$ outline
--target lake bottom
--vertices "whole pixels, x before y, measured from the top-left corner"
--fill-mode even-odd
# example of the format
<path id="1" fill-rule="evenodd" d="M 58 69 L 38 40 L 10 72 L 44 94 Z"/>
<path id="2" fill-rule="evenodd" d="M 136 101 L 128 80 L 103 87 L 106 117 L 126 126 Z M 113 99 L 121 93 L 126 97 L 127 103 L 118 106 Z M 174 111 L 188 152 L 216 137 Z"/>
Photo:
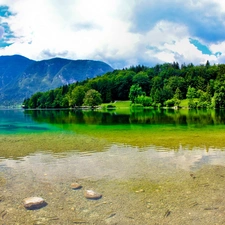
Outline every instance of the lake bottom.
<path id="1" fill-rule="evenodd" d="M 125 225 L 132 224 L 225 224 L 225 201 L 224 197 L 225 189 L 225 153 L 217 149 L 196 148 L 189 150 L 184 146 L 180 145 L 178 150 L 154 146 L 139 147 L 126 144 L 111 143 L 91 137 L 56 134 L 51 136 L 45 135 L 17 135 L 1 137 L 2 147 L 7 150 L 0 161 L 0 219 L 3 224 L 117 224 Z M 26 210 L 22 203 L 23 199 L 32 196 L 39 196 L 45 199 L 47 206 L 37 210 Z M 84 197 L 84 190 L 93 190 L 103 195 L 100 200 L 89 200 Z M 81 189 L 73 190 L 70 185 L 75 181 L 82 185 Z M 62 145 L 52 145 L 60 139 Z"/>

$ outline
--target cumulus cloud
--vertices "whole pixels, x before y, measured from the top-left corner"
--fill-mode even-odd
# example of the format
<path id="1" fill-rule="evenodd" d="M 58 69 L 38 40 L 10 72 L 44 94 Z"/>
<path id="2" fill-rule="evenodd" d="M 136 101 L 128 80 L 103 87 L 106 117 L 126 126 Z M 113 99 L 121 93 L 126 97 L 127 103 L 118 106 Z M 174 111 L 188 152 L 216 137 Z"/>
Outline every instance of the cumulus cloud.
<path id="1" fill-rule="evenodd" d="M 154 65 L 158 63 L 177 61 L 181 63 L 191 62 L 197 64 L 210 60 L 216 62 L 222 59 L 225 51 L 224 43 L 225 35 L 223 31 L 225 27 L 224 18 L 225 7 L 221 7 L 221 1 L 217 0 L 210 1 L 208 0 L 201 1 L 163 0 L 160 1 L 134 0 L 127 2 L 120 0 L 65 0 L 63 3 L 59 0 L 41 0 L 37 1 L 25 0 L 0 0 L 0 5 L 5 7 L 4 15 L 0 15 L 0 22 L 7 24 L 11 33 L 7 41 L 12 44 L 0 49 L 0 55 L 19 54 L 23 55 L 32 59 L 39 60 L 51 57 L 62 57 L 74 59 L 89 59 L 102 60 L 110 64 L 115 68 L 127 67 L 131 65 L 141 64 Z M 221 52 L 221 56 L 203 54 L 199 49 L 190 42 L 190 38 L 197 40 L 202 43 L 210 49 L 212 53 Z M 3 35 L 0 27 L 0 37 Z"/>
<path id="2" fill-rule="evenodd" d="M 0 27 L 0 40 L 3 36 L 4 32 L 4 29 L 1 25 Z"/>
<path id="3" fill-rule="evenodd" d="M 185 1 L 181 0 L 169 0 L 153 1 L 143 0 L 140 5 L 137 0 L 137 5 L 134 9 L 132 19 L 133 17 L 133 31 L 138 32 L 147 32 L 155 26 L 159 21 L 166 20 L 173 23 L 177 23 L 185 25 L 189 27 L 189 31 L 191 36 L 196 36 L 204 40 L 211 41 L 219 41 L 224 40 L 225 36 L 222 27 L 225 28 L 225 24 L 224 22 L 225 16 L 224 12 L 220 10 L 220 5 L 215 1 L 204 0 L 200 1 L 195 1 L 189 0 Z"/>

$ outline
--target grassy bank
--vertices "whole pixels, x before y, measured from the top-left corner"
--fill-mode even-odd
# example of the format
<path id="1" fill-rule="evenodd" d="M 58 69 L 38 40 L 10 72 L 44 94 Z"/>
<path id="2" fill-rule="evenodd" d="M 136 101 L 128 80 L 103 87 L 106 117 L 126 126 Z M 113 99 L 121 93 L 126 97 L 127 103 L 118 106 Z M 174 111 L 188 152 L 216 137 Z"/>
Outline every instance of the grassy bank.
<path id="1" fill-rule="evenodd" d="M 112 103 L 104 103 L 100 106 L 103 108 L 116 108 L 114 107 L 119 108 L 129 108 L 131 104 L 131 101 L 116 101 Z"/>
<path id="2" fill-rule="evenodd" d="M 112 103 L 104 103 L 100 106 L 104 109 L 111 108 L 121 109 L 122 108 L 130 108 L 131 106 L 131 101 L 116 101 Z M 188 108 L 188 99 L 183 99 L 182 101 L 181 99 L 180 106 L 182 108 Z M 138 104 L 139 106 L 141 105 L 139 104 Z"/>

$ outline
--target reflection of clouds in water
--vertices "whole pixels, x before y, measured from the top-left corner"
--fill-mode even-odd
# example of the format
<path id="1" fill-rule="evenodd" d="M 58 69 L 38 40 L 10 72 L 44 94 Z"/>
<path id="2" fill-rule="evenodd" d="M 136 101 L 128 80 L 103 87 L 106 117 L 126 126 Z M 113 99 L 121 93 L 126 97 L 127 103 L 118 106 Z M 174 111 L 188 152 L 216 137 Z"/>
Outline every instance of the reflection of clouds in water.
<path id="1" fill-rule="evenodd" d="M 38 153 L 25 157 L 20 160 L 2 160 L 0 166 L 3 166 L 14 169 L 16 174 L 21 173 L 25 174 L 28 177 L 35 177 L 43 181 L 65 180 L 86 179 L 84 178 L 97 179 L 108 178 L 112 179 L 116 178 L 134 178 L 149 177 L 153 179 L 165 175 L 182 170 L 188 171 L 192 169 L 197 169 L 206 164 L 221 165 L 225 165 L 225 152 L 218 150 L 209 149 L 209 151 L 202 149 L 185 150 L 161 152 L 155 150 L 153 146 L 149 148 L 141 149 L 145 151 L 140 151 L 140 149 L 126 146 L 120 146 L 114 145 L 105 152 L 92 153 L 89 155 L 76 152 L 69 152 L 62 155 L 56 155 L 49 153 Z"/>
<path id="2" fill-rule="evenodd" d="M 209 164 L 210 165 L 220 165 L 225 166 L 225 152 L 220 150 L 221 149 L 216 149 L 208 148 L 210 149 L 201 148 L 203 149 L 197 148 L 195 148 L 191 150 L 189 150 L 186 148 L 182 148 L 182 146 L 181 145 L 179 151 L 170 151 L 158 152 L 158 157 L 160 158 L 164 158 L 167 164 L 171 164 L 180 169 L 189 170 L 195 169 L 199 169 L 201 166 Z"/>

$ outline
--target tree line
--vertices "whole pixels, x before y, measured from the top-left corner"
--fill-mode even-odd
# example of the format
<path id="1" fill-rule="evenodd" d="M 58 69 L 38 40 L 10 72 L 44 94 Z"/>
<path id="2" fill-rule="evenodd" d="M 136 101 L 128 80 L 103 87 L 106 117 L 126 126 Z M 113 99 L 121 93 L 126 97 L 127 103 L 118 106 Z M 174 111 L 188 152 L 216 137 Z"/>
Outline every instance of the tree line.
<path id="1" fill-rule="evenodd" d="M 153 67 L 148 67 L 140 65 L 113 71 L 98 77 L 67 85 L 45 92 L 38 92 L 23 101 L 24 108 L 70 108 L 84 106 L 91 106 L 93 107 L 102 103 L 110 103 L 119 100 L 130 100 L 134 104 L 139 104 L 145 106 L 150 106 L 154 107 L 167 106 L 171 107 L 180 105 L 181 100 L 188 99 L 188 107 L 193 108 L 200 107 L 205 108 L 209 107 L 220 108 L 225 108 L 225 64 L 211 65 L 208 60 L 204 65 L 182 64 L 180 66 L 178 62 L 159 64 Z"/>

